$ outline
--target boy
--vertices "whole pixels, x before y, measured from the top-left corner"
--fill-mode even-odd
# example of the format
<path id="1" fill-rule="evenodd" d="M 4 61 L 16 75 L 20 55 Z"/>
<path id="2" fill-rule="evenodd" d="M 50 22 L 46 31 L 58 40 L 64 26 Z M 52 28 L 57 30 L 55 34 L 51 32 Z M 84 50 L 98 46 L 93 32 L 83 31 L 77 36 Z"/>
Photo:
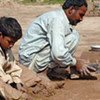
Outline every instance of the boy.
<path id="1" fill-rule="evenodd" d="M 0 20 L 0 78 L 5 82 L 16 88 L 17 84 L 16 86 L 17 83 L 22 83 L 20 79 L 21 73 L 22 73 L 22 69 L 17 65 L 16 64 L 14 57 L 12 53 L 11 49 L 17 40 L 21 38 L 22 36 L 22 30 L 20 25 L 17 20 L 11 17 L 1 17 Z"/>

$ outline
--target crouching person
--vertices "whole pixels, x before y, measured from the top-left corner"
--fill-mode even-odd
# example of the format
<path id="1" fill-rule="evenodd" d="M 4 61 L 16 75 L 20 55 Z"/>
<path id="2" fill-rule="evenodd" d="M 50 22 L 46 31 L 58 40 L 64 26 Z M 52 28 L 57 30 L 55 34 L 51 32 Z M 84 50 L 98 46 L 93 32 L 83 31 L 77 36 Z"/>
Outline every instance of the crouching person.
<path id="1" fill-rule="evenodd" d="M 94 71 L 96 70 L 91 67 L 91 68 L 86 64 L 85 65 L 85 61 L 78 59 L 75 56 L 74 58 L 74 54 L 79 43 L 79 33 L 72 27 L 75 26 L 80 22 L 82 21 L 85 14 L 87 10 L 88 5 L 86 1 L 87 0 L 65 0 L 65 1 L 61 8 L 54 11 L 51 11 L 40 16 L 32 22 L 31 26 L 27 29 L 27 31 L 22 40 L 20 45 L 19 52 L 19 58 L 20 63 L 26 66 L 34 72 L 39 73 L 46 71 L 47 75 L 50 79 L 58 79 L 56 80 L 70 78 L 70 71 L 68 72 L 67 73 L 66 68 L 70 68 L 70 66 L 75 69 L 76 69 L 77 72 L 83 76 L 84 75 L 90 76 L 91 73 L 90 70 L 91 69 Z M 47 68 L 47 72 L 46 70 Z"/>
<path id="2" fill-rule="evenodd" d="M 17 84 L 21 84 L 22 86 L 22 82 L 20 78 L 22 71 L 22 69 L 17 65 L 16 64 L 15 59 L 14 61 L 14 57 L 12 53 L 11 49 L 17 40 L 19 40 L 22 36 L 22 30 L 20 25 L 17 20 L 11 17 L 1 17 L 0 20 L 0 79 L 4 82 L 11 85 L 13 87 L 17 89 Z M 2 88 L 1 90 L 2 87 L 0 87 L 0 90 L 1 94 L 5 95 L 4 94 L 2 90 L 1 92 Z"/>

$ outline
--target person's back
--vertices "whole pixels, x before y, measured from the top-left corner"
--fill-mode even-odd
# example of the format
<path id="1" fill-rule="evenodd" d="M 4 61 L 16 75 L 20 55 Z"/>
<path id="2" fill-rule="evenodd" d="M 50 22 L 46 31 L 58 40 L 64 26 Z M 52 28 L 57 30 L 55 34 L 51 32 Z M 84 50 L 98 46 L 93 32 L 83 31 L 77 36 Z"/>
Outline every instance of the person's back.
<path id="1" fill-rule="evenodd" d="M 52 43 L 51 32 L 54 28 L 53 29 L 52 25 L 57 23 L 59 26 L 57 27 L 62 28 L 62 27 L 66 28 L 64 33 L 68 34 L 67 33 L 68 30 L 70 32 L 69 28 L 68 29 L 65 27 L 69 27 L 69 26 L 68 19 L 67 19 L 65 14 L 62 8 L 58 8 L 60 9 L 57 9 L 54 11 L 49 12 L 42 15 L 37 18 L 33 21 L 31 25 L 28 29 L 25 35 L 22 40 L 19 50 L 19 56 L 20 60 L 19 61 L 26 66 L 30 66 L 29 65 L 34 57 L 41 51 L 46 48 L 48 49 L 48 51 L 44 53 L 48 53 L 43 55 L 46 56 L 44 55 L 48 55 L 48 57 L 43 59 L 45 60 L 44 67 L 47 63 L 48 65 L 48 62 L 52 60 L 49 53 L 51 52 L 50 50 L 51 46 L 49 45 L 53 45 L 50 43 Z M 55 26 L 55 30 L 57 33 L 58 35 L 58 31 L 59 31 Z M 43 65 L 41 62 L 41 66 Z"/>

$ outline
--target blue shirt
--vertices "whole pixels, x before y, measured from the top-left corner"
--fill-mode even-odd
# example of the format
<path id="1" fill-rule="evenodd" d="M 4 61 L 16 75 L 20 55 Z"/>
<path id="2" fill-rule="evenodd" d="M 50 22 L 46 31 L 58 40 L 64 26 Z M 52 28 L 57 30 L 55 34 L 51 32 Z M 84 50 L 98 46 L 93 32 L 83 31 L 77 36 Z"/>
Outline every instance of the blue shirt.
<path id="1" fill-rule="evenodd" d="M 19 48 L 19 59 L 21 64 L 28 66 L 33 63 L 34 67 L 39 71 L 40 71 L 44 70 L 47 66 L 48 65 L 52 62 L 54 62 L 58 64 L 62 67 L 66 67 L 68 65 L 74 65 L 76 64 L 76 60 L 73 56 L 73 55 L 78 44 L 79 39 L 79 35 L 77 31 L 73 29 L 71 25 L 70 26 L 69 21 L 63 9 L 61 8 L 54 11 L 51 11 L 44 14 L 35 19 L 29 27 L 26 33 L 23 37 Z"/>

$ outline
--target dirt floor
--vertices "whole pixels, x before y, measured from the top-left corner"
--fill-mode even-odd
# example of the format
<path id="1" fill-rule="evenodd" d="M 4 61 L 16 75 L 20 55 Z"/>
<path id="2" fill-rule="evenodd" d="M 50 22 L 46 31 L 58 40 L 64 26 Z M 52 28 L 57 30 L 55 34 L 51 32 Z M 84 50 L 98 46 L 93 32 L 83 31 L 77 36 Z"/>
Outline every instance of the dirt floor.
<path id="1" fill-rule="evenodd" d="M 96 80 L 66 80 L 64 81 L 65 85 L 61 88 L 57 89 L 55 89 L 55 93 L 51 94 L 53 95 L 46 96 L 45 93 L 47 92 L 44 92 L 44 95 L 38 94 L 37 96 L 33 96 L 33 100 L 100 100 L 100 76 L 98 75 Z M 100 45 L 100 17 L 84 17 L 84 21 L 77 25 L 75 28 L 79 31 L 80 35 L 80 41 L 79 46 L 75 54 L 75 55 L 80 57 L 82 53 L 82 56 L 84 59 L 95 60 L 99 62 L 100 64 L 100 51 L 97 52 L 93 51 L 88 51 L 91 49 L 90 46 L 93 45 L 97 44 Z M 23 34 L 24 34 L 28 26 L 31 22 L 34 19 L 39 15 L 43 13 L 44 12 L 49 11 L 55 9 L 59 7 L 59 5 L 30 5 L 24 6 L 26 5 L 21 5 L 14 3 L 13 3 L 7 2 L 9 3 L 4 3 L 0 4 L 0 16 L 11 16 L 17 18 L 21 25 L 23 30 Z M 16 59 L 18 59 L 18 48 L 20 41 L 18 41 L 13 48 L 13 51 Z"/>

